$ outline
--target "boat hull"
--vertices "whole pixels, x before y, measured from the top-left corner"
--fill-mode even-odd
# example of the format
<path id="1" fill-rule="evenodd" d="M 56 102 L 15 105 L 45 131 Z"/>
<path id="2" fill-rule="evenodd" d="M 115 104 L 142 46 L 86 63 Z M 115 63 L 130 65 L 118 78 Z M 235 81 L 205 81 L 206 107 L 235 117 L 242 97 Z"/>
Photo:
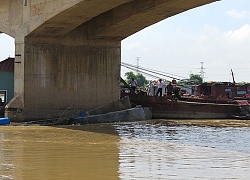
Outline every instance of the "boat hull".
<path id="1" fill-rule="evenodd" d="M 111 112 L 105 114 L 89 115 L 82 117 L 81 116 L 75 117 L 74 118 L 77 122 L 81 124 L 98 123 L 106 123 L 123 122 L 127 122 L 140 121 L 152 119 L 152 114 L 148 107 L 136 107 L 134 108 L 132 108 L 124 110 Z"/>
<path id="2" fill-rule="evenodd" d="M 165 97 L 154 96 L 138 95 L 135 94 L 130 96 L 130 100 L 133 105 L 140 105 L 144 107 L 149 107 L 152 112 L 152 116 L 155 120 L 156 118 L 173 119 L 221 119 L 234 118 L 232 117 L 240 112 L 240 110 L 239 105 L 235 104 L 226 104 L 212 103 L 190 102 L 188 101 L 170 100 Z"/>

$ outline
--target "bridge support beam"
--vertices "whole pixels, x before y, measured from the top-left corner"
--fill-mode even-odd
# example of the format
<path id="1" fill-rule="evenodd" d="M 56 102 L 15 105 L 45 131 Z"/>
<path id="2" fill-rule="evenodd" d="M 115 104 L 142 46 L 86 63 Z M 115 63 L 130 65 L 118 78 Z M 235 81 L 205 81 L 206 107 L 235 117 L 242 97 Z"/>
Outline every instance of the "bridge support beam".
<path id="1" fill-rule="evenodd" d="M 90 39 L 81 31 L 77 31 L 63 37 L 57 38 L 44 38 L 26 37 L 23 42 L 19 41 L 16 42 L 15 75 L 15 96 L 6 107 L 5 111 L 5 115 L 9 117 L 12 121 L 24 121 L 59 117 L 64 114 L 71 115 L 78 111 L 86 111 L 96 107 L 110 102 L 119 99 L 119 95 L 120 64 L 121 50 L 120 41 L 116 41 L 108 39 Z"/>

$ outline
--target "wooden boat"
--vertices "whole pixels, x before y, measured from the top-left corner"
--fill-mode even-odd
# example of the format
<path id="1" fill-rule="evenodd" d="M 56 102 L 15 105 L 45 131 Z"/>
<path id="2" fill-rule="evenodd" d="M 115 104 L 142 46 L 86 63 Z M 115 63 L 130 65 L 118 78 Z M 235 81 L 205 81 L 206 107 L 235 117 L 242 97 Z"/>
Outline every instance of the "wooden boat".
<path id="1" fill-rule="evenodd" d="M 223 119 L 232 118 L 241 112 L 240 107 L 245 106 L 250 106 L 248 105 L 240 105 L 235 101 L 225 102 L 201 102 L 185 100 L 171 100 L 166 97 L 155 96 L 151 96 L 140 94 L 131 94 L 129 95 L 132 105 L 140 105 L 144 107 L 148 107 L 152 112 L 152 118 L 176 119 Z"/>

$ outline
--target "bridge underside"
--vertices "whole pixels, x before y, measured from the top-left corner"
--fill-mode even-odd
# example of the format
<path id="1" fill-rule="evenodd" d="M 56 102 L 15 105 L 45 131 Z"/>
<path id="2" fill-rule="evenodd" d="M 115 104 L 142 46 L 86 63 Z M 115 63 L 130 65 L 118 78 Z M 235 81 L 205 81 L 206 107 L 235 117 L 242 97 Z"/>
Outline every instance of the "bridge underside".
<path id="1" fill-rule="evenodd" d="M 81 26 L 88 30 L 88 38 L 109 38 L 119 40 L 119 41 L 149 26 L 162 20 L 175 15 L 199 6 L 214 2 L 219 0 L 147 0 L 143 1 L 139 0 L 108 0 L 100 6 L 95 3 L 101 3 L 97 0 L 90 1 L 84 1 L 58 14 L 44 23 L 29 34 L 28 36 L 43 37 L 56 37 L 64 35 Z"/>
<path id="2" fill-rule="evenodd" d="M 15 78 L 15 96 L 6 107 L 6 115 L 13 121 L 33 120 L 58 117 L 65 113 L 71 115 L 77 111 L 86 111 L 96 107 L 119 99 L 120 91 L 119 81 L 120 77 L 121 49 L 121 40 L 146 27 L 159 21 L 174 15 L 193 8 L 216 1 L 217 0 L 147 0 L 143 1 L 135 0 L 109 0 L 102 2 L 95 0 L 90 1 L 81 1 L 53 16 L 47 19 L 37 27 L 31 24 L 27 25 L 28 32 L 20 31 L 24 34 L 18 34 L 18 30 L 7 32 L 16 37 Z M 40 16 L 34 16 L 33 19 L 40 20 Z"/>

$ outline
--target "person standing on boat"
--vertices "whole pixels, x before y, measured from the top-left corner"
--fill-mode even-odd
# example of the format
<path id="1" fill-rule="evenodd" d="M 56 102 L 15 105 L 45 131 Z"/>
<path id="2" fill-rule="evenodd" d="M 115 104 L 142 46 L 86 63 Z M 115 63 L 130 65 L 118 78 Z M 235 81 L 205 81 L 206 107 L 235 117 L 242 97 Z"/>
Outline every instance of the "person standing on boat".
<path id="1" fill-rule="evenodd" d="M 170 81 L 165 90 L 165 93 L 167 89 L 167 97 L 171 99 L 172 97 L 173 90 L 173 86 L 171 82 Z"/>
<path id="2" fill-rule="evenodd" d="M 150 82 L 147 86 L 148 94 L 149 96 L 153 96 L 154 94 L 154 85 L 152 80 L 150 80 Z"/>
<path id="3" fill-rule="evenodd" d="M 156 80 L 154 80 L 153 85 L 153 96 L 155 96 L 158 89 L 158 81 Z"/>
<path id="4" fill-rule="evenodd" d="M 159 79 L 158 85 L 158 89 L 156 95 L 157 97 L 160 92 L 160 96 L 162 96 L 162 87 L 164 86 L 164 82 L 163 84 L 162 79 Z"/>
<path id="5" fill-rule="evenodd" d="M 177 86 L 175 86 L 173 90 L 173 91 L 175 98 L 175 99 L 179 99 L 180 97 L 180 88 Z"/>
<path id="6" fill-rule="evenodd" d="M 135 91 L 136 90 L 137 82 L 134 78 L 132 78 L 129 84 L 130 84 L 132 89 Z"/>

